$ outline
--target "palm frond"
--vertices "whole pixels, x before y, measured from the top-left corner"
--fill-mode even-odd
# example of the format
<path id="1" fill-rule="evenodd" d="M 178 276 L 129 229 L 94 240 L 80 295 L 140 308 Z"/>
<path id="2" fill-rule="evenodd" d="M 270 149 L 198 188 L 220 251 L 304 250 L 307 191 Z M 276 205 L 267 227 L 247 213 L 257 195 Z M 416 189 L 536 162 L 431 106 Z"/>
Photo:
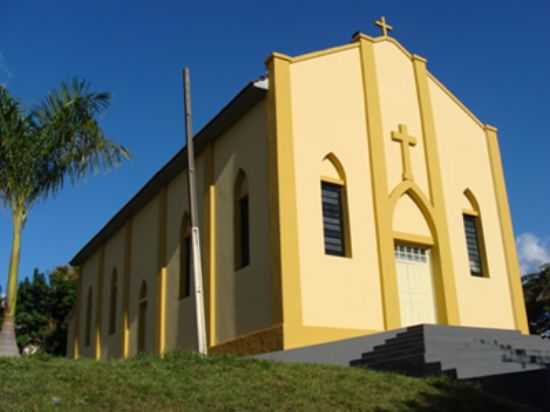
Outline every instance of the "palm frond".
<path id="1" fill-rule="evenodd" d="M 25 174 L 20 167 L 25 165 L 25 161 L 29 156 L 25 151 L 26 147 L 28 131 L 32 123 L 30 117 L 24 113 L 19 103 L 10 94 L 6 88 L 0 86 L 0 200 L 5 204 L 9 206 L 21 201 L 18 188 L 27 180 L 24 176 Z"/>
<path id="2" fill-rule="evenodd" d="M 27 209 L 38 200 L 54 195 L 62 189 L 67 178 L 73 185 L 89 173 L 112 168 L 130 156 L 127 149 L 109 140 L 98 123 L 98 116 L 110 106 L 111 97 L 108 92 L 93 92 L 89 83 L 84 80 L 75 78 L 70 82 L 64 82 L 55 90 L 51 91 L 41 104 L 26 115 L 19 105 L 4 89 L 0 89 L 0 197 L 11 206 L 22 205 Z"/>

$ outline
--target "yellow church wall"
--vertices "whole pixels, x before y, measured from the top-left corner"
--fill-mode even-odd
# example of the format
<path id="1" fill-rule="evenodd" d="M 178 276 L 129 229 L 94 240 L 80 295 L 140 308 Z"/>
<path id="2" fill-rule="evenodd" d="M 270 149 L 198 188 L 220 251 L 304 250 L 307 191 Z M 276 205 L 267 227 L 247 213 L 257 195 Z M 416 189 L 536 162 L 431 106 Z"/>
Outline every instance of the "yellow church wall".
<path id="1" fill-rule="evenodd" d="M 216 209 L 214 215 L 216 231 L 215 248 L 216 252 L 215 311 L 215 344 L 220 344 L 251 333 L 269 328 L 273 323 L 272 305 L 273 291 L 269 231 L 269 218 L 267 164 L 266 107 L 264 100 L 255 106 L 247 113 L 220 138 L 216 140 L 213 154 Z M 250 262 L 248 266 L 236 271 L 234 261 L 234 188 L 239 169 L 246 173 L 249 200 Z"/>
<path id="2" fill-rule="evenodd" d="M 454 101 L 430 78 L 428 83 L 431 96 L 440 158 L 447 217 L 449 224 L 449 233 L 455 273 L 457 297 L 461 325 L 515 329 L 506 263 L 491 171 L 486 137 L 483 129 Z M 466 188 L 471 191 L 479 204 L 489 272 L 488 277 L 481 278 L 470 275 L 469 263 L 466 246 L 463 219 L 463 210 L 467 202 L 464 195 Z"/>
<path id="3" fill-rule="evenodd" d="M 297 346 L 353 336 L 371 330 L 384 330 L 371 184 L 360 57 L 358 47 L 346 47 L 336 52 L 311 59 L 297 60 L 290 65 L 290 78 L 295 177 L 296 181 L 297 225 L 298 236 L 302 323 L 300 331 L 285 327 L 285 341 L 292 341 Z M 351 249 L 349 257 L 327 256 L 324 251 L 321 194 L 320 181 L 325 172 L 322 160 L 329 154 L 333 155 L 341 165 L 345 174 Z M 286 333 L 296 333 L 295 337 L 287 337 Z"/>
<path id="4" fill-rule="evenodd" d="M 263 336 L 273 327 L 272 301 L 273 297 L 269 235 L 267 168 L 266 108 L 264 103 L 259 103 L 210 147 L 201 153 L 196 160 L 199 224 L 201 231 L 204 286 L 207 320 L 218 320 L 210 344 L 230 347 L 235 339 L 257 333 Z M 124 263 L 126 252 L 126 226 L 124 226 L 91 257 L 82 264 L 82 290 L 80 322 L 80 356 L 96 357 L 95 338 L 97 288 L 100 271 L 101 250 L 104 250 L 101 313 L 101 344 L 100 359 L 122 356 L 122 334 L 124 287 Z M 138 338 L 139 297 L 142 280 L 147 282 L 146 351 L 156 353 L 159 348 L 159 304 L 158 299 L 159 239 L 162 201 L 160 193 L 132 218 L 130 258 L 128 357 L 137 354 Z M 180 233 L 183 213 L 188 210 L 186 171 L 182 172 L 166 186 L 166 242 L 165 246 L 166 278 L 164 350 L 195 350 L 197 342 L 194 296 L 179 299 Z M 234 271 L 233 238 L 233 191 L 236 175 L 240 169 L 247 173 L 250 203 L 250 266 Z M 212 257 L 209 250 L 208 199 L 210 178 L 214 181 L 217 207 L 214 211 L 216 255 Z M 110 309 L 111 279 L 115 266 L 118 273 L 117 326 L 115 334 L 108 333 Z M 84 347 L 87 287 L 93 286 L 91 346 Z M 215 301 L 210 302 L 210 259 L 216 261 Z M 208 168 L 215 164 L 212 177 L 208 175 Z M 216 315 L 209 316 L 212 307 Z"/>
<path id="5" fill-rule="evenodd" d="M 166 347 L 168 351 L 177 349 L 182 350 L 197 350 L 195 301 L 193 292 L 190 296 L 180 299 L 179 295 L 180 281 L 180 274 L 181 232 L 184 213 L 189 214 L 189 206 L 187 182 L 187 172 L 185 171 L 171 181 L 168 186 L 167 203 L 167 253 L 166 316 Z M 205 245 L 204 218 L 204 205 L 203 196 L 199 196 L 203 191 L 202 173 L 204 166 L 204 155 L 196 159 L 195 166 L 197 178 L 197 186 L 199 195 L 198 204 L 202 244 Z M 207 251 L 203 247 L 202 252 L 203 263 L 207 257 Z M 203 269 L 203 278 L 206 278 L 207 271 Z M 208 308 L 208 301 L 205 294 L 205 304 Z M 205 291 L 208 283 L 204 282 Z M 195 282 L 191 280 L 191 286 Z"/>
<path id="6" fill-rule="evenodd" d="M 401 150 L 401 143 L 391 140 L 392 132 L 397 131 L 400 123 L 406 125 L 408 134 L 416 138 L 416 146 L 410 148 L 411 165 L 415 183 L 421 188 L 426 197 L 430 196 L 426 165 L 424 143 L 422 136 L 422 129 L 412 60 L 393 42 L 381 42 L 374 44 L 375 59 L 379 93 L 386 160 L 388 189 L 392 191 L 402 180 L 403 166 Z"/>
<path id="7" fill-rule="evenodd" d="M 421 211 L 411 198 L 408 195 L 404 195 L 396 204 L 393 217 L 393 231 L 399 234 L 406 234 L 410 235 L 423 236 L 428 238 L 432 238 L 432 234 L 427 222 Z"/>
<path id="8" fill-rule="evenodd" d="M 136 355 L 138 347 L 138 333 L 139 295 L 142 282 L 146 282 L 147 290 L 146 341 L 145 352 L 155 352 L 157 316 L 157 281 L 158 217 L 159 197 L 158 195 L 136 214 L 133 221 L 131 264 L 129 300 L 129 356 Z"/>
<path id="9" fill-rule="evenodd" d="M 105 267 L 103 287 L 103 296 L 102 300 L 103 304 L 102 313 L 102 342 L 101 359 L 117 358 L 121 356 L 121 337 L 122 319 L 123 279 L 124 239 L 124 229 L 117 232 L 106 244 L 105 253 Z M 116 268 L 117 278 L 116 321 L 115 333 L 110 333 L 109 328 L 111 305 L 112 277 Z"/>
<path id="10" fill-rule="evenodd" d="M 81 268 L 81 283 L 82 291 L 81 298 L 80 323 L 79 327 L 80 345 L 79 356 L 95 358 L 95 329 L 96 313 L 97 291 L 97 279 L 98 269 L 99 253 L 95 253 L 92 257 L 89 258 Z M 88 308 L 87 307 L 88 295 L 90 286 L 92 290 L 91 327 L 90 336 L 90 344 L 86 345 L 85 339 L 87 322 L 86 321 Z"/>

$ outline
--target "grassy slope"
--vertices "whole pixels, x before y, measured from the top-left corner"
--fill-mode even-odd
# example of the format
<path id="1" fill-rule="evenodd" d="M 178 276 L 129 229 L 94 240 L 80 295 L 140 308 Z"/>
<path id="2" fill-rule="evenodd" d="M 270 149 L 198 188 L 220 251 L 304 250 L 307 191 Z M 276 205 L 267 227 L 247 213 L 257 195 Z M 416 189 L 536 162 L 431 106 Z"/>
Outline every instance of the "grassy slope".
<path id="1" fill-rule="evenodd" d="M 441 378 L 424 380 L 358 369 L 309 365 L 290 365 L 239 359 L 234 357 L 211 357 L 203 359 L 194 354 L 174 353 L 161 360 L 154 357 L 142 357 L 128 361 L 96 362 L 88 360 L 73 361 L 56 358 L 38 358 L 15 360 L 0 360 L 0 411 L 89 410 L 138 411 L 213 411 L 217 410 L 238 411 L 278 410 L 289 411 L 346 411 L 353 410 L 376 411 L 510 411 L 522 410 L 515 406 L 487 395 L 474 388 L 451 382 Z"/>

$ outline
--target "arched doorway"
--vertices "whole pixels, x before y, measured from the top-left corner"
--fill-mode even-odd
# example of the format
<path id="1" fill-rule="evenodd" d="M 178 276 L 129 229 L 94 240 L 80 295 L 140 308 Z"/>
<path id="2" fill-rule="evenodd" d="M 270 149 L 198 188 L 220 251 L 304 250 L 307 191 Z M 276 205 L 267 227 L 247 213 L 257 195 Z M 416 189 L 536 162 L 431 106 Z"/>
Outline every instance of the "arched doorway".
<path id="1" fill-rule="evenodd" d="M 440 285 L 437 278 L 439 272 L 437 268 L 438 262 L 434 239 L 434 227 L 428 203 L 415 187 L 409 186 L 393 197 L 393 223 L 395 254 L 395 262 L 401 323 L 402 327 L 420 324 L 436 324 L 440 319 L 440 307 L 438 296 L 438 292 Z"/>

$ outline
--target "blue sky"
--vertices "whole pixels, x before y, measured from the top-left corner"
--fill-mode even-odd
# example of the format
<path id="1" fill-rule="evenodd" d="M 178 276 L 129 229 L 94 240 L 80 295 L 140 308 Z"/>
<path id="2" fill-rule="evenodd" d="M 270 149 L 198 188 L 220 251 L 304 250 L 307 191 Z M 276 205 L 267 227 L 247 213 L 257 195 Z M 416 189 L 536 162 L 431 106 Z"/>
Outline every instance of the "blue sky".
<path id="1" fill-rule="evenodd" d="M 100 228 L 183 144 L 183 131 L 181 85 L 181 68 L 188 64 L 192 69 L 194 122 L 196 130 L 221 108 L 244 84 L 265 72 L 264 59 L 274 50 L 292 55 L 346 43 L 357 29 L 371 35 L 377 33 L 372 21 L 384 14 L 395 29 L 392 34 L 410 50 L 428 58 L 430 70 L 440 79 L 483 121 L 498 125 L 515 228 L 525 265 L 535 265 L 550 257 L 550 188 L 549 184 L 550 138 L 548 124 L 550 113 L 550 55 L 547 50 L 550 39 L 550 3 L 546 0 L 531 0 L 527 2 L 466 1 L 454 2 L 430 1 L 284 1 L 268 2 L 246 1 L 221 2 L 96 0 L 92 2 L 20 0 L 16 2 L 3 2 L 0 19 L 0 83 L 7 84 L 10 91 L 28 105 L 35 103 L 62 80 L 77 76 L 87 78 L 96 89 L 113 93 L 112 107 L 102 120 L 107 135 L 131 149 L 134 159 L 106 175 L 91 176 L 76 187 L 68 187 L 55 198 L 36 206 L 32 211 L 24 234 L 21 274 L 27 277 L 35 266 L 45 271 L 68 261 Z M 5 284 L 11 238 L 10 212 L 0 208 L 0 284 Z"/>

